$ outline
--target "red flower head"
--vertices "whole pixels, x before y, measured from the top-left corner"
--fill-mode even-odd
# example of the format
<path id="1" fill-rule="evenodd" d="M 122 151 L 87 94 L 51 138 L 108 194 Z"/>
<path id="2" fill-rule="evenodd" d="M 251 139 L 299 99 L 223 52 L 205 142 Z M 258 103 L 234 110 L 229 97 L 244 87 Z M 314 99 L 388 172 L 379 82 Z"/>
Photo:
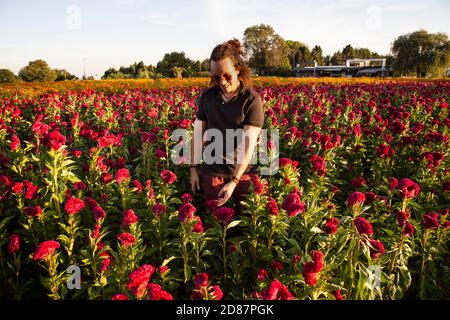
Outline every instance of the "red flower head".
<path id="1" fill-rule="evenodd" d="M 235 212 L 232 208 L 224 207 L 220 207 L 214 211 L 213 216 L 216 221 L 223 225 L 227 225 L 233 218 L 235 214 Z"/>
<path id="2" fill-rule="evenodd" d="M 25 215 L 33 217 L 38 217 L 42 214 L 42 210 L 40 206 L 38 204 L 37 206 L 31 207 L 26 207 L 23 209 L 25 214 Z"/>
<path id="3" fill-rule="evenodd" d="M 152 208 L 152 212 L 157 216 L 159 217 L 161 214 L 166 212 L 166 207 L 165 205 L 156 203 L 157 204 L 154 204 Z"/>
<path id="4" fill-rule="evenodd" d="M 115 179 L 117 183 L 121 183 L 130 179 L 130 175 L 128 170 L 125 168 L 120 168 L 122 169 L 118 169 L 115 176 Z"/>
<path id="5" fill-rule="evenodd" d="M 14 233 L 9 236 L 9 240 L 7 249 L 10 254 L 16 254 L 20 249 L 20 237 L 19 235 Z"/>
<path id="6" fill-rule="evenodd" d="M 312 261 L 304 264 L 302 274 L 304 278 L 306 284 L 311 285 L 315 285 L 317 282 L 318 273 L 322 270 L 323 266 L 323 253 L 320 251 L 316 250 L 311 252 L 311 257 Z"/>
<path id="7" fill-rule="evenodd" d="M 94 216 L 95 221 L 98 222 L 100 220 L 104 219 L 106 217 L 106 213 L 101 207 L 97 205 L 98 206 L 93 207 L 92 209 Z"/>
<path id="8" fill-rule="evenodd" d="M 100 177 L 100 181 L 104 184 L 107 184 L 111 182 L 112 181 L 112 177 L 111 174 L 107 173 L 108 172 L 103 172 Z"/>
<path id="9" fill-rule="evenodd" d="M 375 193 L 371 192 L 365 192 L 364 195 L 365 195 L 365 199 L 366 199 L 364 203 L 364 205 L 370 205 L 377 197 Z"/>
<path id="10" fill-rule="evenodd" d="M 260 268 L 258 271 L 257 275 L 257 279 L 260 281 L 264 281 L 268 275 L 268 271 L 264 268 Z"/>
<path id="11" fill-rule="evenodd" d="M 188 203 L 192 202 L 193 198 L 192 195 L 191 195 L 187 193 L 186 193 L 182 195 L 181 198 L 183 202 L 184 203 Z"/>
<path id="12" fill-rule="evenodd" d="M 15 151 L 16 149 L 20 147 L 20 140 L 18 136 L 17 135 L 13 135 L 11 138 L 11 142 L 10 147 L 11 151 Z"/>
<path id="13" fill-rule="evenodd" d="M 263 299 L 266 300 L 292 300 L 294 299 L 293 295 L 289 292 L 288 288 L 281 283 L 278 279 L 274 279 L 276 280 L 273 280 L 269 288 L 263 291 Z"/>
<path id="14" fill-rule="evenodd" d="M 128 296 L 124 294 L 114 294 L 116 295 L 112 296 L 112 300 L 129 300 Z"/>
<path id="15" fill-rule="evenodd" d="M 207 274 L 205 273 L 198 273 L 194 278 L 194 282 L 197 288 L 204 287 L 208 286 L 209 280 L 209 278 Z"/>
<path id="16" fill-rule="evenodd" d="M 355 206 L 359 205 L 363 205 L 366 200 L 364 193 L 358 192 L 353 192 L 347 199 L 347 204 L 349 208 L 353 208 Z"/>
<path id="17" fill-rule="evenodd" d="M 145 264 L 140 267 L 129 274 L 128 278 L 129 280 L 127 285 L 127 289 L 137 298 L 142 298 L 145 294 L 146 289 L 149 281 L 155 270 L 153 266 L 149 264 Z"/>
<path id="18" fill-rule="evenodd" d="M 122 227 L 128 227 L 133 224 L 137 223 L 139 219 L 138 217 L 133 210 L 129 209 L 128 209 L 123 212 L 122 225 Z"/>
<path id="19" fill-rule="evenodd" d="M 419 193 L 420 191 L 420 187 L 418 184 L 411 180 L 407 178 L 402 178 L 404 179 L 401 179 L 398 185 L 398 189 L 401 191 L 402 195 L 403 198 L 408 199 L 416 197 Z"/>
<path id="20" fill-rule="evenodd" d="M 60 248 L 60 244 L 56 241 L 50 240 L 43 242 L 39 244 L 34 253 L 33 257 L 34 261 L 44 260 L 49 256 L 54 253 L 56 249 Z"/>
<path id="21" fill-rule="evenodd" d="M 327 221 L 324 227 L 327 234 L 331 235 L 332 234 L 336 233 L 337 231 L 338 226 L 340 222 L 340 220 L 336 218 L 332 218 L 328 220 Z"/>
<path id="22" fill-rule="evenodd" d="M 172 171 L 168 170 L 163 170 L 160 174 L 161 177 L 164 182 L 168 184 L 172 184 L 176 181 L 177 177 Z"/>
<path id="23" fill-rule="evenodd" d="M 288 213 L 289 217 L 295 216 L 301 213 L 305 210 L 305 206 L 304 203 L 302 203 L 300 199 L 300 195 L 296 192 L 292 192 L 285 198 L 282 204 L 282 209 L 286 210 Z"/>
<path id="24" fill-rule="evenodd" d="M 397 211 L 399 212 L 396 212 L 396 219 L 399 226 L 402 227 L 404 226 L 409 217 L 409 214 L 405 212 L 401 211 Z"/>
<path id="25" fill-rule="evenodd" d="M 148 290 L 148 294 L 149 300 L 173 300 L 173 298 L 171 294 L 164 290 L 162 288 L 160 285 L 152 283 L 149 283 L 147 288 Z"/>
<path id="26" fill-rule="evenodd" d="M 78 198 L 72 197 L 70 197 L 67 201 L 65 205 L 65 209 L 66 211 L 69 215 L 73 215 L 81 211 L 85 206 L 85 202 L 82 200 Z"/>
<path id="27" fill-rule="evenodd" d="M 61 146 L 65 144 L 66 140 L 66 137 L 62 135 L 59 131 L 53 131 L 45 135 L 43 143 L 45 146 L 50 147 L 55 151 L 59 150 Z"/>
<path id="28" fill-rule="evenodd" d="M 277 202 L 272 198 L 270 197 L 268 197 L 268 201 L 267 205 L 268 205 L 269 214 L 273 216 L 278 216 L 279 210 Z"/>
<path id="29" fill-rule="evenodd" d="M 312 165 L 312 171 L 316 173 L 316 174 L 320 176 L 324 176 L 326 172 L 326 165 L 325 160 L 321 157 L 317 155 L 311 155 L 309 159 Z"/>
<path id="30" fill-rule="evenodd" d="M 404 226 L 403 233 L 404 236 L 413 236 L 414 232 L 414 228 L 412 224 L 408 221 L 407 221 Z"/>
<path id="31" fill-rule="evenodd" d="M 213 285 L 210 291 L 209 290 L 210 297 L 214 300 L 221 300 L 223 296 L 223 293 L 221 289 L 218 285 Z"/>
<path id="32" fill-rule="evenodd" d="M 131 234 L 127 232 L 122 232 L 124 233 L 120 233 L 117 237 L 121 244 L 121 246 L 125 247 L 126 248 L 132 245 L 136 242 L 136 238 Z"/>
<path id="33" fill-rule="evenodd" d="M 218 207 L 218 201 L 213 199 L 205 201 L 205 205 L 208 210 L 210 214 L 213 214 Z"/>
<path id="34" fill-rule="evenodd" d="M 363 178 L 359 176 L 357 177 L 356 178 L 352 180 L 352 186 L 355 188 L 359 188 L 365 185 L 366 184 L 366 180 Z"/>
<path id="35" fill-rule="evenodd" d="M 361 217 L 357 217 L 353 222 L 357 229 L 360 234 L 365 234 L 369 236 L 373 234 L 373 228 L 371 224 L 365 219 Z"/>
<path id="36" fill-rule="evenodd" d="M 193 218 L 197 220 L 197 224 L 193 227 L 192 231 L 196 233 L 200 233 L 204 232 L 204 230 L 201 218 L 197 216 L 193 216 L 195 217 Z"/>
<path id="37" fill-rule="evenodd" d="M 423 217 L 423 223 L 426 229 L 437 229 L 439 226 L 439 220 L 438 222 L 439 214 L 434 212 L 432 213 L 425 213 Z"/>
<path id="38" fill-rule="evenodd" d="M 375 259 L 385 252 L 384 246 L 380 241 L 373 239 L 371 239 L 369 240 L 370 244 L 370 254 L 372 259 Z"/>
<path id="39" fill-rule="evenodd" d="M 343 296 L 341 294 L 340 290 L 336 290 L 331 293 L 335 296 L 336 300 L 343 300 Z"/>
<path id="40" fill-rule="evenodd" d="M 179 209 L 178 220 L 181 222 L 186 222 L 189 220 L 193 219 L 194 215 L 197 210 L 193 205 L 189 203 L 184 203 Z"/>
<path id="41" fill-rule="evenodd" d="M 397 188 L 398 184 L 398 180 L 396 178 L 392 177 L 388 179 L 389 183 L 389 187 L 391 191 L 395 190 Z"/>

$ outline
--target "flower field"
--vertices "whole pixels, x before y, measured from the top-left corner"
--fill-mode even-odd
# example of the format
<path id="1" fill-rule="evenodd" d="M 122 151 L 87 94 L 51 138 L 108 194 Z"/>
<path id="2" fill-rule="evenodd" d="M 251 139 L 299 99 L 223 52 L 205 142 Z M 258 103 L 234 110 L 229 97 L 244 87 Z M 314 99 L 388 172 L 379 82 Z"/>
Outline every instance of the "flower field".
<path id="1" fill-rule="evenodd" d="M 175 144 L 169 137 L 176 128 L 191 129 L 199 96 L 208 83 L 203 78 L 184 83 L 165 83 L 156 88 L 137 82 L 101 82 L 61 83 L 49 90 L 43 85 L 0 85 L 0 297 L 10 299 L 142 299 L 159 300 L 182 299 L 405 299 L 450 298 L 450 146 L 449 81 L 361 80 L 298 81 L 290 84 L 274 79 L 256 80 L 254 90 L 262 97 L 266 115 L 264 129 L 278 129 L 281 143 L 270 150 L 279 154 L 279 171 L 273 176 L 253 176 L 251 192 L 245 202 L 243 212 L 236 212 L 231 200 L 221 207 L 190 192 L 188 164 L 175 165 L 169 157 Z"/>

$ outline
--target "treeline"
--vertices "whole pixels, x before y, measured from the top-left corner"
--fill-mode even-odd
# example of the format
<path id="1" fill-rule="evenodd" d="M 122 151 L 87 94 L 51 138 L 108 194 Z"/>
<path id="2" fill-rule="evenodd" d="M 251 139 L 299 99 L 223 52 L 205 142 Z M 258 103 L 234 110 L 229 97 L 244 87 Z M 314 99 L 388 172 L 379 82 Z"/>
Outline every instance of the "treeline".
<path id="1" fill-rule="evenodd" d="M 315 45 L 311 48 L 304 43 L 294 40 L 286 40 L 275 32 L 270 25 L 259 24 L 248 28 L 243 33 L 243 43 L 247 60 L 254 76 L 292 76 L 294 67 L 301 67 L 319 65 L 343 65 L 347 59 L 362 58 L 386 58 L 390 73 L 394 76 L 443 77 L 447 75 L 447 71 L 450 65 L 450 42 L 446 33 L 429 33 L 425 30 L 421 30 L 399 36 L 392 42 L 390 54 L 384 56 L 367 48 L 356 48 L 349 44 L 331 55 L 323 55 L 322 47 Z M 101 79 L 149 79 L 168 78 L 209 77 L 210 63 L 208 57 L 202 61 L 189 59 L 184 52 L 172 52 L 167 54 L 155 65 L 145 65 L 143 61 L 136 62 L 127 67 L 123 66 L 118 69 L 110 68 L 105 72 Z M 0 68 L 0 82 L 33 81 L 57 81 L 79 79 L 65 70 L 51 69 L 45 61 L 41 60 L 32 61 L 25 67 L 20 70 L 17 76 L 9 70 Z"/>

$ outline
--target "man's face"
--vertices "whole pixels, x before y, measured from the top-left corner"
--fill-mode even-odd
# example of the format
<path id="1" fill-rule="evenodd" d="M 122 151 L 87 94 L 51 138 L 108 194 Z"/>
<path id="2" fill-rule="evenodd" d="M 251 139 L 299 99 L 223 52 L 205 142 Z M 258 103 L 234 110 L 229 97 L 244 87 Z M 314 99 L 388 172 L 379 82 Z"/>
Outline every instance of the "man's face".
<path id="1" fill-rule="evenodd" d="M 239 84 L 238 75 L 238 70 L 236 70 L 231 59 L 228 57 L 222 60 L 218 61 L 211 60 L 211 76 L 215 84 L 219 86 L 224 93 L 229 93 L 233 91 L 237 88 Z"/>

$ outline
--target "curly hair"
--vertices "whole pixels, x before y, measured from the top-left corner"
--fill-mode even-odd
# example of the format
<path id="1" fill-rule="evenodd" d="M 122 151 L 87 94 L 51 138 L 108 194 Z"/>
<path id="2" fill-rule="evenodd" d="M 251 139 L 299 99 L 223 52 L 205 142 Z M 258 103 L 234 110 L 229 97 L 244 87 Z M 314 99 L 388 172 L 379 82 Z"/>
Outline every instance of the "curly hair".
<path id="1" fill-rule="evenodd" d="M 238 39 L 234 38 L 216 46 L 213 50 L 211 54 L 210 61 L 218 61 L 222 60 L 226 58 L 230 58 L 233 63 L 235 68 L 239 69 L 238 79 L 242 81 L 246 86 L 250 86 L 250 69 L 244 59 L 245 54 L 242 47 L 241 43 Z M 212 78 L 210 83 L 211 87 L 214 83 Z"/>

